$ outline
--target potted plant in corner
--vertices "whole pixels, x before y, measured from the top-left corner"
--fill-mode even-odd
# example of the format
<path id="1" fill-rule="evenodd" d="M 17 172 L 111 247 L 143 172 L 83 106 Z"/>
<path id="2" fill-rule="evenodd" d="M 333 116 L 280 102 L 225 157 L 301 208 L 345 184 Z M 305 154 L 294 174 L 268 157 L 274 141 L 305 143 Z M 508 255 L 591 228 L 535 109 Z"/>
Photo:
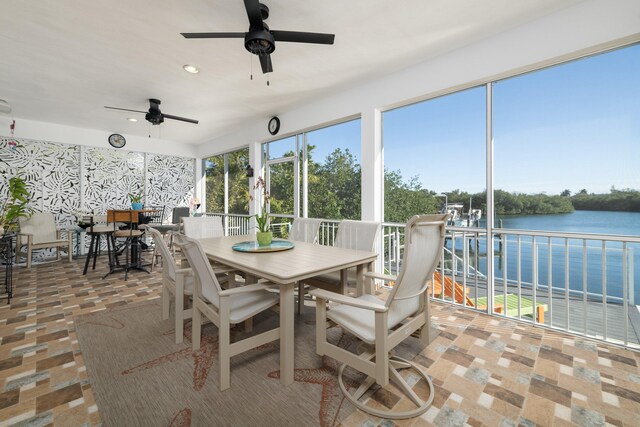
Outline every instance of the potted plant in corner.
<path id="1" fill-rule="evenodd" d="M 129 197 L 131 202 L 131 206 L 133 210 L 142 210 L 143 206 L 142 201 L 143 196 L 142 192 L 136 194 L 130 193 L 128 195 Z"/>
<path id="2" fill-rule="evenodd" d="M 267 246 L 271 244 L 273 235 L 270 229 L 268 207 L 270 199 L 269 193 L 266 189 L 266 185 L 262 177 L 258 177 L 254 189 L 261 189 L 262 192 L 263 200 L 260 212 L 254 215 L 257 225 L 257 231 L 256 236 L 259 246 Z M 249 197 L 253 200 L 253 196 Z"/>
<path id="3" fill-rule="evenodd" d="M 29 217 L 31 214 L 31 209 L 28 205 L 30 198 L 30 194 L 27 188 L 26 183 L 22 178 L 15 176 L 8 180 L 8 194 L 6 200 L 2 201 L 2 206 L 0 210 L 0 235 L 4 235 L 8 231 L 12 231 L 16 228 L 18 218 L 23 217 Z"/>

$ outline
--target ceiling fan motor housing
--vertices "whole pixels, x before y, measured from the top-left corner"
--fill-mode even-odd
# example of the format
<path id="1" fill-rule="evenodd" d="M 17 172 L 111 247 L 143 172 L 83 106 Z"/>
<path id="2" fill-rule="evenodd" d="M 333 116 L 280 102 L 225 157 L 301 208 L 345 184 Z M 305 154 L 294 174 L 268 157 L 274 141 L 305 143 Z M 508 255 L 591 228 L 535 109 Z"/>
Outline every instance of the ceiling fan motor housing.
<path id="1" fill-rule="evenodd" d="M 158 112 L 157 114 L 151 113 L 153 112 L 149 112 L 145 114 L 145 119 L 154 125 L 158 125 L 164 122 L 164 118 L 162 114 Z"/>
<path id="2" fill-rule="evenodd" d="M 245 36 L 245 48 L 250 52 L 257 55 L 267 55 L 271 53 L 275 50 L 275 41 L 273 35 L 266 29 L 251 29 Z"/>

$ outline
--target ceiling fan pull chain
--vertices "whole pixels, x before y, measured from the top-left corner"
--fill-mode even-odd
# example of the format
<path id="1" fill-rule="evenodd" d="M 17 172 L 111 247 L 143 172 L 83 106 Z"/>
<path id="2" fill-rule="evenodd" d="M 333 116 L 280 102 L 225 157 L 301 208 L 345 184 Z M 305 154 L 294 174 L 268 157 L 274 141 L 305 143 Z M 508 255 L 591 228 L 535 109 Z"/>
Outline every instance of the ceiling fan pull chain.
<path id="1" fill-rule="evenodd" d="M 250 80 L 253 80 L 253 54 L 251 54 L 250 57 Z"/>

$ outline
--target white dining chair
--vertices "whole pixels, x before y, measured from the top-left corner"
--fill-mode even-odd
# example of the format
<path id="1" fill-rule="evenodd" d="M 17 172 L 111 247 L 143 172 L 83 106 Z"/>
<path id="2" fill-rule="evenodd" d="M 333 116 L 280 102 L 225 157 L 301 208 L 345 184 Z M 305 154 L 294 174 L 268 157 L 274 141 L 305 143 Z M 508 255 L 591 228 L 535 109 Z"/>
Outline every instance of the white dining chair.
<path id="1" fill-rule="evenodd" d="M 403 419 L 415 417 L 425 412 L 433 400 L 435 392 L 432 382 L 428 375 L 413 362 L 389 354 L 393 349 L 415 332 L 419 331 L 420 338 L 425 345 L 429 343 L 430 316 L 428 291 L 429 283 L 439 262 L 444 242 L 446 215 L 433 215 L 415 216 L 406 223 L 404 254 L 399 275 L 395 277 L 371 272 L 366 274 L 370 279 L 394 280 L 395 284 L 384 302 L 371 294 L 352 297 L 318 289 L 309 292 L 316 297 L 316 338 L 317 354 L 330 356 L 342 363 L 338 373 L 338 381 L 343 394 L 355 406 L 363 411 L 378 417 L 389 419 Z M 375 382 L 382 387 L 388 386 L 390 378 L 413 402 L 417 408 L 398 412 L 381 410 L 369 406 L 359 400 Z M 326 332 L 327 318 L 375 349 L 357 355 L 328 341 Z M 407 383 L 397 370 L 411 367 L 427 382 L 429 393 L 428 399 L 422 400 Z M 347 365 L 369 376 L 352 395 L 346 388 L 342 376 Z M 328 301 L 334 302 L 327 310 Z"/>
<path id="2" fill-rule="evenodd" d="M 379 222 L 352 220 L 342 220 L 339 224 L 334 244 L 334 246 L 344 248 L 371 252 L 375 252 L 376 246 L 379 236 L 381 225 Z M 354 286 L 357 280 L 355 268 L 349 268 L 344 278 L 339 271 L 325 274 L 306 279 L 304 283 L 310 286 L 344 294 L 347 292 L 348 285 Z"/>
<path id="3" fill-rule="evenodd" d="M 289 231 L 288 240 L 295 241 L 300 241 L 310 243 L 316 243 L 322 219 L 308 218 L 295 218 Z"/>
<path id="4" fill-rule="evenodd" d="M 175 340 L 176 344 L 183 342 L 184 320 L 192 318 L 192 309 L 185 309 L 185 297 L 190 298 L 193 294 L 195 280 L 194 280 L 191 268 L 185 268 L 177 269 L 175 260 L 172 255 L 161 233 L 157 230 L 149 227 L 148 231 L 154 240 L 155 248 L 162 258 L 162 319 L 165 320 L 169 319 L 170 311 L 170 295 L 173 295 L 175 302 L 174 306 L 175 318 Z"/>
<path id="5" fill-rule="evenodd" d="M 289 231 L 288 240 L 295 241 L 300 241 L 310 243 L 317 243 L 318 233 L 323 219 L 307 218 L 295 218 Z M 305 284 L 301 282 L 298 285 L 298 302 L 297 311 L 299 315 L 302 312 L 304 305 Z"/>
<path id="6" fill-rule="evenodd" d="M 215 237 L 221 237 L 225 235 L 221 217 L 205 216 L 199 217 L 186 217 L 182 218 L 183 233 L 188 237 L 196 239 L 199 239 Z"/>
<path id="7" fill-rule="evenodd" d="M 178 234 L 174 236 L 175 243 L 180 246 L 183 253 L 188 260 L 194 274 L 196 286 L 193 296 L 192 347 L 194 351 L 200 349 L 202 314 L 210 320 L 218 327 L 218 337 L 220 372 L 220 390 L 230 389 L 230 357 L 279 339 L 279 328 L 274 328 L 258 335 L 253 336 L 231 343 L 230 334 L 231 326 L 242 322 L 278 304 L 279 300 L 279 294 L 267 291 L 271 287 L 267 284 L 255 284 L 223 290 L 220 285 L 204 251 L 198 240 Z"/>

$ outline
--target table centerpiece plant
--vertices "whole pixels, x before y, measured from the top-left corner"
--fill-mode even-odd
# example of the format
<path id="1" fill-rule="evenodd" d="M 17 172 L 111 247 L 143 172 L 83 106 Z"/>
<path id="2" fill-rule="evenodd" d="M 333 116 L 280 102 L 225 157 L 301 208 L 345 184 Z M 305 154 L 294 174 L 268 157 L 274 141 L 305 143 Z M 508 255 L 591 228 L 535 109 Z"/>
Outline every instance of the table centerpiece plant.
<path id="1" fill-rule="evenodd" d="M 130 199 L 132 208 L 134 210 L 142 210 L 143 205 L 142 202 L 143 195 L 142 191 L 136 194 L 130 193 L 128 195 Z"/>
<path id="2" fill-rule="evenodd" d="M 270 195 L 266 188 L 266 184 L 263 178 L 259 176 L 256 181 L 254 188 L 262 192 L 262 201 L 261 212 L 254 215 L 256 220 L 257 228 L 256 238 L 258 242 L 259 246 L 267 246 L 271 244 L 273 236 L 270 226 L 268 207 L 270 200 Z M 254 196 L 249 196 L 252 201 Z"/>

